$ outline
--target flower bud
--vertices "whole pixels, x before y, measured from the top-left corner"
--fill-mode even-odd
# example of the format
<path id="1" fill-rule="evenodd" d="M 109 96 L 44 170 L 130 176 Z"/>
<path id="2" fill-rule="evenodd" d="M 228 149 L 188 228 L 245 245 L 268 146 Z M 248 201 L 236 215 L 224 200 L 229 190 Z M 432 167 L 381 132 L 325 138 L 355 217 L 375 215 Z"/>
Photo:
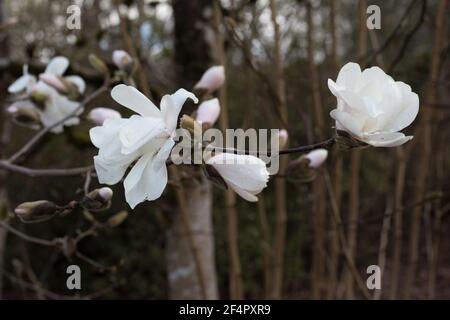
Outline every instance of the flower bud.
<path id="1" fill-rule="evenodd" d="M 120 119 L 121 117 L 120 113 L 118 111 L 108 108 L 98 107 L 100 108 L 96 108 L 92 109 L 88 115 L 88 119 L 95 124 L 99 126 L 103 125 L 104 121 L 107 119 Z"/>
<path id="2" fill-rule="evenodd" d="M 80 205 L 86 209 L 92 211 L 100 211 L 105 210 L 109 208 L 111 204 L 111 200 L 113 195 L 113 191 L 107 187 L 96 189 L 90 192 L 80 201 Z"/>
<path id="3" fill-rule="evenodd" d="M 14 212 L 19 219 L 24 222 L 39 222 L 47 220 L 51 218 L 59 212 L 59 207 L 55 203 L 45 200 L 39 200 L 37 201 L 29 202 L 25 202 L 21 204 L 14 209 Z"/>
<path id="4" fill-rule="evenodd" d="M 222 86 L 225 80 L 225 74 L 224 67 L 222 66 L 214 66 L 210 68 L 202 75 L 202 76 L 200 80 L 194 87 L 196 89 L 204 89 L 210 92 L 212 92 L 216 90 Z"/>
<path id="5" fill-rule="evenodd" d="M 194 132 L 201 132 L 201 125 L 197 122 L 191 117 L 187 115 L 183 115 L 180 120 L 180 127 L 187 130 L 191 133 L 194 134 Z"/>
<path id="6" fill-rule="evenodd" d="M 94 54 L 89 54 L 88 58 L 91 65 L 98 71 L 103 74 L 108 74 L 109 72 L 108 68 L 104 62 L 99 57 Z"/>
<path id="7" fill-rule="evenodd" d="M 127 211 L 121 211 L 112 216 L 106 221 L 106 225 L 109 227 L 116 227 L 125 221 L 129 214 Z"/>
<path id="8" fill-rule="evenodd" d="M 328 150 L 324 149 L 317 149 L 310 152 L 303 157 L 309 161 L 309 163 L 308 164 L 310 168 L 317 168 L 321 166 L 325 161 L 327 158 L 328 154 Z"/>
<path id="9" fill-rule="evenodd" d="M 49 97 L 48 96 L 48 95 L 38 90 L 33 90 L 30 95 L 30 100 L 34 102 L 39 109 L 44 110 L 45 108 L 45 103 Z"/>
<path id="10" fill-rule="evenodd" d="M 112 58 L 113 62 L 119 69 L 124 70 L 129 70 L 133 63 L 133 59 L 131 57 L 126 51 L 122 50 L 115 50 L 113 53 Z"/>
<path id="11" fill-rule="evenodd" d="M 287 144 L 288 140 L 288 133 L 285 129 L 281 129 L 278 134 L 279 142 L 279 148 L 280 150 L 285 148 Z"/>
<path id="12" fill-rule="evenodd" d="M 13 116 L 13 120 L 17 123 L 23 125 L 36 129 L 40 127 L 41 121 L 40 115 L 38 111 L 31 102 L 27 100 L 19 101 L 14 103 L 8 107 L 7 112 Z"/>
<path id="13" fill-rule="evenodd" d="M 217 120 L 219 116 L 220 112 L 220 107 L 219 100 L 216 98 L 208 100 L 207 100 L 201 103 L 197 109 L 196 118 L 195 120 L 200 123 L 207 123 L 211 125 L 213 125 Z"/>

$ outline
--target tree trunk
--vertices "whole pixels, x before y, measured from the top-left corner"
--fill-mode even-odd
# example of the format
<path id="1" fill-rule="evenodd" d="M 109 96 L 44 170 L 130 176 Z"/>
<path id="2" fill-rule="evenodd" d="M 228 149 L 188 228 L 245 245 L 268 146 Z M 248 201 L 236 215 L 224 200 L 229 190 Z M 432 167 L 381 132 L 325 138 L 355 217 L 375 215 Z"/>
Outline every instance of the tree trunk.
<path id="1" fill-rule="evenodd" d="M 218 294 L 214 250 L 214 243 L 212 219 L 212 194 L 210 182 L 202 180 L 200 183 L 195 181 L 185 186 L 189 193 L 184 199 L 186 207 L 183 207 L 183 202 L 179 200 L 180 209 L 188 216 L 183 216 L 180 211 L 167 234 L 167 263 L 169 283 L 169 298 L 174 299 L 218 299 Z M 191 88 L 208 66 L 209 60 L 209 49 L 205 40 L 203 14 L 208 5 L 208 1 L 188 1 L 172 0 L 175 20 L 175 59 L 177 70 L 178 84 L 187 89 Z M 184 108 L 183 113 L 189 113 L 188 106 Z M 190 229 L 190 236 L 186 231 L 186 224 Z"/>

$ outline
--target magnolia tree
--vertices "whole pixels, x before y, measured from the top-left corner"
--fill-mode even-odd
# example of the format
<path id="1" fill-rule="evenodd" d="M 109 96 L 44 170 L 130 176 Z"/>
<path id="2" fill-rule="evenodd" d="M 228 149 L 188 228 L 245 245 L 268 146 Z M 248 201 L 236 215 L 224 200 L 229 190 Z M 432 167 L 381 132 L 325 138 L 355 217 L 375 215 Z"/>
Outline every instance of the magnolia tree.
<path id="1" fill-rule="evenodd" d="M 221 107 L 215 93 L 225 83 L 225 69 L 221 66 L 213 66 L 204 73 L 191 92 L 183 88 L 162 97 L 158 106 L 136 88 L 133 76 L 136 66 L 132 57 L 123 50 L 113 52 L 112 59 L 116 69 L 110 70 L 104 62 L 94 55 L 89 58 L 93 67 L 104 75 L 104 84 L 85 97 L 86 85 L 81 77 L 74 75 L 64 76 L 70 62 L 64 57 L 55 57 L 48 64 L 43 73 L 38 76 L 30 74 L 26 64 L 23 68 L 23 75 L 8 87 L 14 101 L 7 109 L 14 121 L 39 131 L 25 145 L 9 158 L 0 161 L 1 167 L 33 176 L 45 175 L 86 175 L 83 198 L 64 204 L 44 200 L 22 203 L 13 211 L 23 222 L 39 222 L 56 216 L 65 215 L 80 207 L 92 222 L 92 227 L 73 239 L 60 239 L 52 244 L 59 246 L 68 257 L 75 252 L 77 242 L 103 228 L 117 226 L 129 215 L 125 212 L 119 212 L 105 222 L 99 222 L 91 213 L 109 208 L 113 194 L 109 187 L 90 190 L 90 182 L 93 178 L 106 185 L 124 184 L 125 200 L 131 209 L 145 201 L 154 201 L 161 197 L 169 181 L 168 166 L 201 166 L 206 177 L 222 187 L 231 189 L 243 199 L 253 202 L 258 201 L 258 196 L 277 172 L 267 168 L 268 163 L 288 154 L 301 153 L 300 157 L 290 162 L 287 170 L 308 175 L 319 169 L 328 157 L 328 149 L 334 145 L 345 150 L 364 147 L 397 147 L 411 140 L 413 136 L 406 136 L 400 131 L 411 124 L 419 112 L 419 99 L 408 84 L 395 80 L 377 66 L 362 70 L 357 63 L 348 63 L 340 70 L 336 81 L 328 79 L 328 88 L 337 100 L 336 108 L 329 114 L 335 121 L 336 134 L 328 139 L 312 145 L 297 146 L 286 149 L 288 133 L 284 128 L 271 135 L 270 148 L 242 148 L 223 144 L 224 140 L 213 127 L 220 115 Z M 98 153 L 93 159 L 93 166 L 63 169 L 31 169 L 19 164 L 46 134 L 62 134 L 65 127 L 79 125 L 86 104 L 95 104 L 95 98 L 107 91 L 115 101 L 135 114 L 126 119 L 117 111 L 103 106 L 92 109 L 86 117 L 95 125 L 89 133 L 92 144 L 98 148 Z M 183 107 L 188 100 L 199 105 L 195 112 L 189 115 L 184 114 Z"/>

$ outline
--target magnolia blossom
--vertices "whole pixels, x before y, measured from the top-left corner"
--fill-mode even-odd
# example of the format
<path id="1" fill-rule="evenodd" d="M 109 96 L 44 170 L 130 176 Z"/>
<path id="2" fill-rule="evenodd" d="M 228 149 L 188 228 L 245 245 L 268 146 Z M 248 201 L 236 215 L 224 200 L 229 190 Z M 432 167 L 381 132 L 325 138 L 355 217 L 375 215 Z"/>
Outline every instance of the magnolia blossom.
<path id="1" fill-rule="evenodd" d="M 308 164 L 310 168 L 317 168 L 321 166 L 325 161 L 327 158 L 328 154 L 328 150 L 324 149 L 318 149 L 311 151 L 303 157 L 307 159 L 308 159 L 309 163 Z"/>
<path id="2" fill-rule="evenodd" d="M 201 123 L 208 123 L 212 125 L 216 122 L 220 114 L 220 107 L 219 100 L 216 98 L 208 100 L 207 100 L 201 103 L 198 108 L 197 110 L 196 117 L 196 121 L 200 122 Z"/>
<path id="3" fill-rule="evenodd" d="M 123 177 L 128 167 L 136 161 L 124 181 L 125 195 L 127 203 L 133 208 L 138 204 L 146 200 L 154 200 L 160 197 L 167 183 L 167 173 L 166 162 L 175 143 L 173 139 L 177 123 L 178 116 L 185 101 L 189 98 L 198 103 L 196 96 L 184 89 L 180 89 L 171 95 L 165 95 L 161 100 L 159 109 L 146 97 L 134 87 L 121 84 L 112 88 L 111 95 L 114 100 L 138 114 L 126 119 L 122 118 L 118 119 L 110 118 L 105 121 L 102 126 L 93 127 L 90 131 L 90 136 L 93 144 L 99 148 L 99 153 L 94 158 L 94 164 L 100 183 L 112 185 L 118 183 Z"/>
<path id="4" fill-rule="evenodd" d="M 227 185 L 243 198 L 248 201 L 254 202 L 259 201 L 255 194 L 259 194 L 267 185 L 269 175 L 264 161 L 254 156 L 248 155 L 241 155 L 229 153 L 221 153 L 209 158 L 206 162 L 206 164 L 213 166 L 225 181 Z"/>
<path id="5" fill-rule="evenodd" d="M 80 93 L 84 92 L 85 88 L 84 80 L 78 76 L 68 76 L 63 78 L 59 78 L 67 69 L 69 63 L 66 57 L 55 57 L 48 64 L 43 74 L 39 75 L 41 80 L 37 81 L 35 76 L 29 74 L 27 66 L 24 66 L 23 75 L 7 88 L 10 93 L 19 94 L 24 93 L 28 98 L 29 103 L 34 106 L 36 111 L 40 117 L 40 122 L 45 126 L 50 126 L 61 120 L 74 112 L 79 107 L 79 103 L 71 100 L 60 93 L 57 89 L 61 89 L 63 84 L 69 84 L 75 86 Z M 51 131 L 55 133 L 59 133 L 63 131 L 63 126 L 77 125 L 79 121 L 78 117 L 72 117 L 64 122 L 64 123 L 53 128 Z M 81 108 L 74 114 L 77 116 L 82 113 L 83 109 Z"/>
<path id="6" fill-rule="evenodd" d="M 122 50 L 115 50 L 113 53 L 112 58 L 113 62 L 118 68 L 123 69 L 130 65 L 132 62 L 133 61 L 131 57 L 126 51 Z"/>
<path id="7" fill-rule="evenodd" d="M 51 59 L 43 73 L 39 75 L 39 79 L 47 84 L 64 93 L 68 93 L 73 85 L 77 89 L 78 93 L 83 94 L 85 90 L 86 86 L 85 81 L 79 76 L 75 75 L 63 76 L 69 65 L 69 60 L 65 57 L 59 56 Z"/>
<path id="8" fill-rule="evenodd" d="M 121 118 L 121 116 L 119 112 L 115 110 L 109 108 L 105 108 L 99 107 L 100 108 L 95 108 L 90 111 L 88 115 L 88 119 L 97 125 L 102 125 L 106 119 L 117 119 Z"/>
<path id="9" fill-rule="evenodd" d="M 222 66 L 213 66 L 208 69 L 202 76 L 200 80 L 195 86 L 194 88 L 199 89 L 203 89 L 208 91 L 211 92 L 216 90 L 222 86 L 225 80 L 225 74 L 224 67 Z"/>
<path id="10" fill-rule="evenodd" d="M 410 125 L 417 116 L 419 108 L 419 99 L 417 94 L 412 91 L 410 86 L 400 81 L 395 81 L 381 69 L 377 67 L 372 67 L 362 71 L 357 63 L 347 63 L 340 71 L 336 82 L 328 78 L 328 86 L 333 95 L 337 97 L 337 108 L 331 111 L 330 116 L 336 120 L 336 129 L 349 132 L 356 139 L 376 147 L 393 147 L 401 145 L 413 138 L 412 136 L 406 136 L 399 131 Z"/>

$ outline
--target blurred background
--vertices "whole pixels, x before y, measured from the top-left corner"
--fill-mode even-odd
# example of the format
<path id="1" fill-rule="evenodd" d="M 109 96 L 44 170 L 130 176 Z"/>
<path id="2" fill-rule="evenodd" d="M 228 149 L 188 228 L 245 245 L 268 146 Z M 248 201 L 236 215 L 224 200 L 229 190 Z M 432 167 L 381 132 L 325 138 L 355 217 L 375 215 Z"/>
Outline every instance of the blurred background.
<path id="1" fill-rule="evenodd" d="M 7 87 L 22 74 L 22 65 L 28 63 L 31 73 L 38 75 L 53 56 L 64 55 L 71 61 L 68 74 L 80 74 L 87 83 L 87 95 L 101 86 L 104 77 L 90 65 L 88 56 L 93 53 L 112 68 L 112 51 L 119 49 L 128 51 L 138 65 L 135 75 L 137 86 L 157 103 L 163 95 L 182 87 L 190 90 L 207 68 L 213 65 L 225 65 L 226 84 L 217 94 L 223 107 L 217 128 L 283 128 L 288 131 L 290 147 L 322 141 L 334 135 L 334 122 L 328 115 L 337 103 L 327 87 L 327 78 L 336 79 L 340 68 L 349 61 L 358 62 L 362 67 L 378 65 L 395 79 L 408 83 L 420 98 L 420 111 L 415 123 L 403 132 L 416 136 L 412 141 L 399 148 L 371 148 L 343 151 L 333 148 L 324 167 L 305 177 L 291 174 L 285 168 L 300 155 L 282 157 L 281 174 L 272 178 L 257 203 L 246 202 L 232 193 L 212 186 L 196 168 L 182 169 L 176 183 L 182 183 L 182 195 L 169 185 L 161 198 L 153 202 L 144 202 L 132 211 L 124 200 L 122 184 L 115 184 L 112 205 L 108 210 L 92 214 L 101 222 L 126 209 L 131 214 L 119 226 L 102 229 L 68 249 L 74 238 L 93 224 L 81 210 L 40 223 L 24 224 L 10 212 L 22 202 L 46 199 L 61 205 L 82 197 L 86 175 L 35 177 L 0 169 L 0 294 L 3 299 L 62 299 L 66 298 L 135 299 L 201 298 L 274 299 L 450 299 L 450 238 L 449 234 L 450 184 L 450 108 L 449 11 L 448 0 L 365 1 L 335 0 L 249 0 L 97 1 L 1 0 L 0 30 L 0 158 L 6 159 L 37 133 L 14 123 L 5 111 L 10 103 Z M 82 116 L 81 125 L 67 128 L 61 135 L 48 134 L 22 164 L 32 168 L 67 168 L 90 165 L 97 150 L 90 144 L 88 131 L 93 125 Z M 80 265 L 82 289 L 71 291 L 66 288 L 66 267 L 72 264 Z M 376 264 L 381 268 L 382 290 L 366 290 L 367 268 Z M 87 106 L 87 111 L 95 107 L 111 107 L 127 117 L 130 113 L 104 93 Z M 381 9 L 381 29 L 368 29 L 366 8 L 374 4 Z M 69 5 L 77 5 L 81 10 L 81 29 L 70 30 L 66 25 Z M 65 239 L 65 247 L 39 244 L 28 239 Z M 190 216 L 190 231 L 186 232 L 180 217 L 180 209 Z M 99 187 L 94 175 L 89 189 Z M 183 111 L 191 113 L 193 106 L 188 105 Z M 347 244 L 343 253 L 341 235 Z M 338 224 L 332 214 L 342 217 Z M 189 245 L 193 237 L 195 253 Z"/>

